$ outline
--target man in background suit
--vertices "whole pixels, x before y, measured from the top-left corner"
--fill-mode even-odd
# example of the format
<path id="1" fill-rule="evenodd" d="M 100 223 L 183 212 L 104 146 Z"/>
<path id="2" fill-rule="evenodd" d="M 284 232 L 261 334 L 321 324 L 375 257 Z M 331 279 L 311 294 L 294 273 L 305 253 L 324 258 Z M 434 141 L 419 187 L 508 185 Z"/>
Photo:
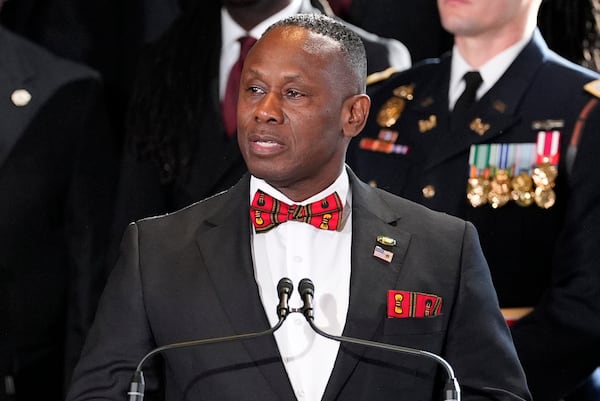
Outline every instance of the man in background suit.
<path id="1" fill-rule="evenodd" d="M 477 227 L 501 305 L 508 320 L 514 321 L 511 330 L 534 399 L 557 401 L 576 386 L 600 363 L 600 181 L 597 173 L 600 121 L 598 74 L 569 62 L 549 50 L 536 27 L 536 18 L 541 0 L 499 1 L 473 0 L 469 2 L 438 0 L 443 26 L 456 35 L 453 53 L 393 76 L 373 92 L 373 113 L 364 131 L 351 146 L 348 162 L 361 178 L 377 186 L 430 207 L 471 221 Z M 462 75 L 471 70 L 479 71 L 481 79 L 471 93 L 472 104 L 467 107 L 461 92 L 466 86 Z"/>
<path id="2" fill-rule="evenodd" d="M 295 283 L 305 276 L 315 280 L 315 323 L 333 333 L 419 348 L 444 356 L 454 367 L 466 400 L 530 400 L 508 329 L 500 313 L 488 270 L 472 225 L 371 187 L 358 180 L 344 164 L 347 143 L 363 129 L 371 104 L 366 91 L 366 57 L 360 38 L 340 22 L 319 14 L 298 14 L 272 25 L 250 51 L 242 72 L 238 108 L 238 143 L 250 173 L 229 190 L 171 214 L 142 220 L 129 226 L 124 237 L 121 256 L 107 286 L 95 322 L 75 374 L 68 400 L 118 400 L 125 396 L 131 376 L 141 358 L 154 347 L 178 341 L 263 331 L 277 322 L 277 281 L 288 276 Z M 433 360 L 332 341 L 316 335 L 299 314 L 292 313 L 279 332 L 253 340 L 166 352 L 162 371 L 151 374 L 146 386 L 155 390 L 161 377 L 167 400 L 437 400 L 446 374 Z"/>
<path id="3" fill-rule="evenodd" d="M 240 52 L 239 37 L 248 35 L 258 38 L 269 24 L 280 18 L 298 13 L 323 13 L 327 11 L 324 0 L 265 0 L 253 1 L 225 0 L 221 2 L 196 2 L 158 41 L 148 48 L 142 59 L 128 112 L 126 147 L 123 156 L 115 220 L 115 238 L 120 238 L 127 224 L 139 218 L 172 211 L 231 187 L 247 170 L 239 151 L 234 135 L 226 135 L 221 106 L 230 69 Z M 380 71 L 392 66 L 402 70 L 410 65 L 410 55 L 400 42 L 377 37 L 354 27 L 366 42 L 370 73 Z"/>
<path id="4" fill-rule="evenodd" d="M 0 316 L 0 400 L 32 401 L 41 399 L 55 401 L 64 400 L 64 386 L 77 359 L 107 274 L 103 264 L 108 239 L 107 222 L 110 218 L 117 164 L 117 152 L 108 123 L 99 76 L 87 68 L 58 58 L 0 26 L 0 193 Z"/>

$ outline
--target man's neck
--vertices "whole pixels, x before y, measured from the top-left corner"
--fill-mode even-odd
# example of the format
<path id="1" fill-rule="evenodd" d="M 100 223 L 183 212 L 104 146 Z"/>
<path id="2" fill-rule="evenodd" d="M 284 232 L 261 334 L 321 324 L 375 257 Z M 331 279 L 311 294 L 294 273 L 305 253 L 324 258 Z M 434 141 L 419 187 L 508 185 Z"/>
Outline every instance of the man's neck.
<path id="1" fill-rule="evenodd" d="M 258 2 L 258 4 L 250 6 L 226 6 L 227 10 L 233 19 L 243 28 L 247 31 L 251 30 L 260 23 L 269 17 L 285 8 L 290 4 L 291 0 L 283 0 L 279 1 L 270 1 Z"/>
<path id="2" fill-rule="evenodd" d="M 473 36 L 455 36 L 455 44 L 458 50 L 467 63 L 474 68 L 478 68 L 503 51 L 517 43 L 526 37 L 530 37 L 535 27 L 535 20 L 533 24 L 525 23 L 518 27 L 513 26 L 509 29 L 502 31 L 490 31 L 484 34 Z"/>

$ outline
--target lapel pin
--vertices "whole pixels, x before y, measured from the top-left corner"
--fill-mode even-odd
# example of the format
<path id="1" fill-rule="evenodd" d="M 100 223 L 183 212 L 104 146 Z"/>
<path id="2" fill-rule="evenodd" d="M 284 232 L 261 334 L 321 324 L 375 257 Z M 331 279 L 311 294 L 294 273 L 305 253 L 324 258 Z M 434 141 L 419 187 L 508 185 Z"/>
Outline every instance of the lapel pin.
<path id="1" fill-rule="evenodd" d="M 475 132 L 479 135 L 482 136 L 490 129 L 490 125 L 486 123 L 483 122 L 481 118 L 476 118 L 471 122 L 470 127 L 470 129 Z"/>
<path id="2" fill-rule="evenodd" d="M 389 263 L 391 262 L 393 257 L 393 253 L 384 249 L 381 247 L 377 245 L 374 250 L 373 255 L 374 256 L 385 261 Z"/>
<path id="3" fill-rule="evenodd" d="M 397 242 L 395 239 L 386 236 L 380 235 L 376 237 L 376 240 L 377 242 L 383 245 L 390 246 L 395 246 Z"/>
<path id="4" fill-rule="evenodd" d="M 11 95 L 11 100 L 15 106 L 20 107 L 26 106 L 30 101 L 32 97 L 30 93 L 25 89 L 16 89 Z"/>
<path id="5" fill-rule="evenodd" d="M 419 131 L 420 133 L 424 133 L 436 127 L 437 123 L 437 117 L 434 115 L 430 115 L 428 119 L 426 120 L 419 120 L 418 123 L 419 127 Z"/>
<path id="6" fill-rule="evenodd" d="M 495 110 L 499 112 L 500 113 L 504 113 L 506 110 L 506 104 L 503 102 L 499 100 L 498 100 L 496 101 L 495 101 L 493 106 Z"/>

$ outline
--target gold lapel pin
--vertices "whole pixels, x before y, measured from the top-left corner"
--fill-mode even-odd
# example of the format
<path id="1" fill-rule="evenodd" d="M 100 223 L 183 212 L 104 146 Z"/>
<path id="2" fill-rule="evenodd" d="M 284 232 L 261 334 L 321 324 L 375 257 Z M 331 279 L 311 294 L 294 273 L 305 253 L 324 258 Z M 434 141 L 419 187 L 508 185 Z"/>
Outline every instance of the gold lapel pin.
<path id="1" fill-rule="evenodd" d="M 490 125 L 482 121 L 481 118 L 476 118 L 471 122 L 470 126 L 470 129 L 475 132 L 479 135 L 482 136 L 490 129 Z"/>
<path id="2" fill-rule="evenodd" d="M 430 115 L 428 119 L 426 120 L 419 120 L 418 123 L 419 127 L 419 131 L 420 133 L 424 133 L 436 127 L 437 125 L 437 117 L 434 115 Z"/>

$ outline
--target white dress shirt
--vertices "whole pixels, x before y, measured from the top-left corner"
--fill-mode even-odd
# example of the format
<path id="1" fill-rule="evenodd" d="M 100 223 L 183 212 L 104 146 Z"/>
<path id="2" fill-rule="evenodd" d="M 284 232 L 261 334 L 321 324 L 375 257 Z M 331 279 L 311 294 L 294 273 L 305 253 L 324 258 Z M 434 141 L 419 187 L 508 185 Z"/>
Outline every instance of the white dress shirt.
<path id="1" fill-rule="evenodd" d="M 279 280 L 284 277 L 291 279 L 294 285 L 294 291 L 289 302 L 290 308 L 302 307 L 302 303 L 297 288 L 301 279 L 310 278 L 315 286 L 314 308 L 315 324 L 325 331 L 335 335 L 341 335 L 345 324 L 349 301 L 351 246 L 351 214 L 349 180 L 346 169 L 330 187 L 318 194 L 302 202 L 294 202 L 262 180 L 251 176 L 250 189 L 251 200 L 258 189 L 288 204 L 298 203 L 303 205 L 319 200 L 335 191 L 340 196 L 344 209 L 341 225 L 336 232 L 316 228 L 304 222 L 290 221 L 283 223 L 264 233 L 253 232 L 252 246 L 255 274 L 262 302 L 271 325 L 276 324 L 278 320 L 276 309 L 278 298 L 276 287 Z M 339 343 L 315 334 L 301 313 L 291 313 L 283 325 L 274 335 L 294 392 L 299 400 L 316 401 L 321 400 L 336 359 Z"/>

